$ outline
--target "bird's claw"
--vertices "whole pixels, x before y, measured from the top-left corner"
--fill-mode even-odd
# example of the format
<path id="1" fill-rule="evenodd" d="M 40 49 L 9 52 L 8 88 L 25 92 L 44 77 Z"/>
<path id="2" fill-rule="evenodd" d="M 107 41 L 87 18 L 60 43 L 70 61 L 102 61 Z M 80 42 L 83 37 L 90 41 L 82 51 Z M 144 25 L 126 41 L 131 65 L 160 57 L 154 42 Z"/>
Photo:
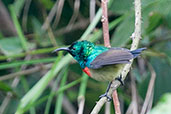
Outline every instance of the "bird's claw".
<path id="1" fill-rule="evenodd" d="M 108 102 L 109 102 L 113 99 L 111 97 L 106 94 L 108 93 L 105 93 L 99 96 L 100 100 L 102 97 L 106 97 Z"/>
<path id="2" fill-rule="evenodd" d="M 121 84 L 123 87 L 124 83 L 122 80 L 122 76 L 118 76 L 120 77 L 115 78 L 115 80 L 118 80 Z"/>

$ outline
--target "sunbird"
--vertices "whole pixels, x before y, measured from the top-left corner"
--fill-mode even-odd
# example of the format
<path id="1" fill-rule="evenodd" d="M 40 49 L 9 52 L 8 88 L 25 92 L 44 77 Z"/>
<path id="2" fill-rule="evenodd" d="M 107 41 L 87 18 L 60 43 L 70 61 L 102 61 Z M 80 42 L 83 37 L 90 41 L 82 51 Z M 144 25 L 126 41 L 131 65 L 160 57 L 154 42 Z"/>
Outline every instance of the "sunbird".
<path id="1" fill-rule="evenodd" d="M 61 50 L 66 51 L 72 55 L 75 60 L 79 63 L 83 71 L 90 77 L 98 81 L 108 81 L 110 82 L 107 89 L 106 93 L 100 96 L 100 98 L 102 97 L 106 97 L 110 100 L 111 99 L 108 95 L 107 97 L 107 93 L 110 87 L 112 80 L 118 79 L 123 85 L 123 83 L 121 79 L 122 78 L 121 73 L 125 64 L 129 64 L 131 59 L 133 59 L 139 56 L 142 51 L 146 49 L 147 48 L 141 48 L 131 51 L 125 48 L 112 47 L 110 48 L 102 46 L 96 46 L 95 44 L 85 40 L 81 41 L 77 41 L 73 43 L 68 47 L 59 48 L 53 51 L 54 52 L 63 51 Z"/>

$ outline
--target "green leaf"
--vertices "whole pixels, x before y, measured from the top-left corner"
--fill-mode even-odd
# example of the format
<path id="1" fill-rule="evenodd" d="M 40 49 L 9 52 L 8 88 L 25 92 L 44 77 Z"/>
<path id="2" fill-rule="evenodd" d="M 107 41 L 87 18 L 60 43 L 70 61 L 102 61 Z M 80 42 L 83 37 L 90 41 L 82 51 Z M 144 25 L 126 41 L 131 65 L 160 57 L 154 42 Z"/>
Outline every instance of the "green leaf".
<path id="1" fill-rule="evenodd" d="M 112 3 L 112 5 L 110 6 L 113 6 L 108 9 L 115 13 L 119 14 L 123 14 L 129 11 L 129 9 L 130 11 L 132 7 L 133 9 L 133 1 L 135 0 L 113 0 Z"/>
<path id="2" fill-rule="evenodd" d="M 12 89 L 9 85 L 5 83 L 0 81 L 0 90 L 3 91 L 7 92 L 12 91 Z"/>
<path id="3" fill-rule="evenodd" d="M 36 41 L 39 43 L 41 43 L 41 42 L 40 38 L 43 33 L 42 29 L 41 28 L 42 25 L 41 24 L 37 18 L 35 17 L 33 17 L 32 20 L 33 29 L 35 34 Z"/>
<path id="4" fill-rule="evenodd" d="M 62 108 L 62 104 L 64 93 L 63 91 L 59 93 L 56 100 L 55 113 L 56 114 L 61 114 Z M 65 69 L 65 71 L 62 78 L 60 86 L 61 89 L 64 85 L 65 86 L 67 80 L 68 72 L 68 67 L 65 67 L 64 71 Z"/>
<path id="5" fill-rule="evenodd" d="M 52 57 L 54 58 L 46 58 L 42 59 L 28 60 L 23 61 L 11 62 L 8 63 L 8 62 L 0 64 L 0 69 L 12 68 L 15 67 L 23 65 L 37 64 L 44 63 L 52 62 L 56 60 L 56 57 Z"/>
<path id="6" fill-rule="evenodd" d="M 18 37 L 12 37 L 8 38 L 5 38 L 0 40 L 0 48 L 4 54 L 9 56 L 10 55 L 18 54 L 22 52 L 23 51 L 20 41 Z"/>
<path id="7" fill-rule="evenodd" d="M 29 47 L 28 49 L 28 44 L 26 39 L 22 31 L 21 27 L 17 18 L 17 15 L 15 11 L 14 12 L 14 8 L 13 5 L 10 5 L 9 7 L 11 14 L 12 19 L 14 24 L 17 31 L 17 33 L 18 35 L 22 46 L 25 51 L 28 51 Z"/>
<path id="8" fill-rule="evenodd" d="M 17 53 L 19 54 L 16 53 L 12 55 L 6 56 L 2 56 L 1 54 L 0 59 L 1 60 L 5 60 L 11 58 L 9 59 L 14 59 L 26 56 L 27 54 L 31 55 L 35 55 L 49 53 L 56 49 L 56 47 L 52 47 L 50 48 L 45 48 L 34 50 L 29 51 L 26 53 L 27 52 L 23 53 Z M 29 44 L 29 46 L 30 46 L 30 45 Z"/>
<path id="9" fill-rule="evenodd" d="M 52 0 L 39 0 L 46 8 L 47 9 L 49 10 L 50 9 L 53 7 L 54 1 Z"/>
<path id="10" fill-rule="evenodd" d="M 50 94 L 48 95 L 48 99 L 46 104 L 46 108 L 45 109 L 44 114 L 49 114 L 50 109 L 51 105 L 52 102 L 55 95 L 54 92 L 56 92 L 56 90 L 62 77 L 64 73 L 64 70 L 66 69 L 62 69 L 62 70 L 59 74 L 55 80 L 55 81 L 51 90 Z"/>
<path id="11" fill-rule="evenodd" d="M 84 73 L 83 73 L 82 77 L 83 77 L 82 81 L 80 85 L 79 91 L 78 98 L 85 96 L 86 91 L 87 83 L 89 77 Z"/>
<path id="12" fill-rule="evenodd" d="M 37 82 L 31 90 L 21 99 L 20 103 L 16 112 L 16 114 L 20 114 L 26 111 L 26 108 L 27 110 L 29 106 L 30 107 L 40 96 L 44 90 L 47 86 L 48 84 L 56 75 L 64 66 L 68 64 L 71 59 L 71 56 L 70 58 L 69 53 L 67 56 L 63 57 L 61 61 L 59 61 L 59 57 L 54 64 L 52 69 L 43 76 L 44 77 L 40 79 L 39 82 Z"/>
<path id="13" fill-rule="evenodd" d="M 158 101 L 159 99 L 162 95 L 163 94 L 171 91 L 170 85 L 171 75 L 170 77 L 171 71 L 171 67 L 167 60 L 167 59 L 155 57 L 152 57 L 150 60 L 150 62 L 152 65 L 156 73 L 156 78 L 154 90 L 154 102 Z"/>
<path id="14" fill-rule="evenodd" d="M 159 2 L 155 7 L 158 12 L 160 12 L 160 15 L 161 13 L 164 17 L 167 23 L 166 25 L 169 25 L 167 26 L 171 28 L 171 20 L 170 22 L 171 18 L 171 6 L 170 8 L 171 4 L 171 0 L 160 0 Z"/>
<path id="15" fill-rule="evenodd" d="M 14 5 L 13 3 L 14 7 L 14 10 L 17 16 L 20 16 L 22 10 L 25 2 L 25 0 L 15 0 Z"/>
<path id="16" fill-rule="evenodd" d="M 161 25 L 163 21 L 162 16 L 161 14 L 154 12 L 150 14 L 152 15 L 149 16 L 149 24 L 146 30 L 147 35 L 148 34 L 153 31 L 159 26 Z"/>
<path id="17" fill-rule="evenodd" d="M 144 0 L 143 3 L 144 1 L 143 13 L 146 15 L 143 15 L 143 18 L 149 18 L 148 17 L 149 14 L 151 17 L 151 13 L 155 13 L 154 12 L 159 14 L 161 15 L 164 20 L 165 18 L 166 23 L 170 24 L 167 26 L 171 27 L 171 21 L 170 23 L 171 15 L 171 11 L 170 13 L 171 9 L 171 6 L 170 8 L 171 4 L 171 1 L 169 0 Z M 143 19 L 145 23 L 146 22 L 149 20 L 144 19 L 146 20 Z"/>
<path id="18" fill-rule="evenodd" d="M 134 28 L 134 19 L 133 12 L 131 12 L 127 14 L 126 15 L 127 18 L 124 19 L 122 23 L 118 26 L 116 30 L 112 36 L 111 43 L 112 46 L 123 46 L 129 41 L 130 37 L 133 32 Z"/>
<path id="19" fill-rule="evenodd" d="M 33 17 L 32 22 L 34 32 L 36 41 L 37 44 L 43 47 L 47 47 L 47 46 L 51 45 L 51 43 L 48 37 L 47 39 L 48 36 L 47 34 L 44 30 L 43 31 L 41 27 L 42 27 L 41 23 L 39 21 L 36 17 Z"/>
<path id="20" fill-rule="evenodd" d="M 168 93 L 164 95 L 163 96 L 162 98 L 159 102 L 148 114 L 171 114 L 171 108 L 170 110 L 171 106 L 171 93 Z"/>
<path id="21" fill-rule="evenodd" d="M 59 89 L 57 90 L 59 91 L 54 92 L 53 90 L 51 96 L 53 97 L 55 95 L 59 94 L 59 93 L 64 91 L 76 85 L 82 81 L 82 78 L 80 78 L 76 80 L 71 82 L 64 86 Z M 48 99 L 49 97 L 49 95 L 45 95 L 47 96 L 44 96 L 35 102 L 31 105 L 30 104 L 31 107 L 35 106 L 37 106 L 37 105 L 42 103 Z M 29 109 L 30 107 L 27 107 L 25 111 Z M 76 94 L 76 93 L 75 92 L 75 94 Z M 69 94 L 68 93 L 68 95 L 69 95 Z M 73 96 L 72 95 L 72 97 L 73 97 Z M 76 97 L 75 96 L 75 98 L 76 98 Z"/>
<path id="22" fill-rule="evenodd" d="M 170 10 L 171 12 L 171 6 L 170 8 L 171 4 L 171 0 L 156 0 L 157 2 L 155 6 L 154 5 L 154 10 L 157 11 L 166 16 L 167 15 L 171 13 Z"/>
<path id="23" fill-rule="evenodd" d="M 171 14 L 170 15 L 171 7 L 171 1 L 169 0 L 144 0 L 142 4 L 142 21 L 143 19 L 142 28 L 142 35 L 145 32 L 150 32 L 157 28 L 162 22 L 162 18 L 164 17 L 165 18 L 169 21 L 170 18 L 169 18 Z M 124 46 L 130 39 L 130 37 L 134 30 L 134 11 L 131 10 L 125 11 L 124 15 L 126 15 L 126 17 L 122 23 L 117 27 L 115 32 L 113 33 L 111 41 L 112 46 Z M 148 18 L 151 12 L 155 12 L 155 13 L 154 17 L 152 17 Z M 146 27 L 148 30 L 146 31 Z M 169 17 L 167 17 L 168 15 Z"/>
<path id="24" fill-rule="evenodd" d="M 166 18 L 167 25 L 171 30 L 171 20 L 170 22 L 171 18 L 171 13 L 170 13 L 166 16 L 165 20 Z"/>

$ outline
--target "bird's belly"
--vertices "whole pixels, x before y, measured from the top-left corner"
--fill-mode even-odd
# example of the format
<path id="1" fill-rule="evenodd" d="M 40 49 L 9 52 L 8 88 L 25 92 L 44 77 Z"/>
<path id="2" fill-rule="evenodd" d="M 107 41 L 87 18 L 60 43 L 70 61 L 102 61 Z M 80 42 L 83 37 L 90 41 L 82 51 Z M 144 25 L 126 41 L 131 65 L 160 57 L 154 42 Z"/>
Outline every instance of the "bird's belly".
<path id="1" fill-rule="evenodd" d="M 96 80 L 101 81 L 111 81 L 118 77 L 119 77 L 120 74 L 122 70 L 124 65 L 122 64 L 116 64 L 118 65 L 113 65 L 105 66 L 101 68 L 97 69 L 90 69 L 91 77 Z"/>

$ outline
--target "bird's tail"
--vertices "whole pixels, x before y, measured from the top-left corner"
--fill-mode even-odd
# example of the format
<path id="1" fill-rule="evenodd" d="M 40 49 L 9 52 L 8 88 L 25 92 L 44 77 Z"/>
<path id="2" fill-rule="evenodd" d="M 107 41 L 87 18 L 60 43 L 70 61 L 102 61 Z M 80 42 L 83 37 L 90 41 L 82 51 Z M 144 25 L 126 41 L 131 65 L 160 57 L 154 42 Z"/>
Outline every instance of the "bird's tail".
<path id="1" fill-rule="evenodd" d="M 143 51 L 147 48 L 145 47 L 143 48 L 141 48 L 131 51 L 132 55 L 133 53 L 134 58 L 138 57 L 141 53 Z"/>

